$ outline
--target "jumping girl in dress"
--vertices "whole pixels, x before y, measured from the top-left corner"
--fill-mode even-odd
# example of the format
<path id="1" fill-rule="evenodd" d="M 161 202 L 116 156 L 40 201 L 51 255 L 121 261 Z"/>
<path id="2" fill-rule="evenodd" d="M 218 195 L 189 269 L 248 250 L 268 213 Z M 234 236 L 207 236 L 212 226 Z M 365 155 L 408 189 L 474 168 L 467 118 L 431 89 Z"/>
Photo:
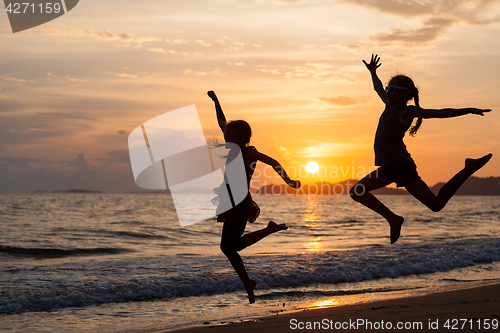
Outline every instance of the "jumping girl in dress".
<path id="1" fill-rule="evenodd" d="M 443 109 L 424 109 L 419 106 L 419 93 L 413 82 L 409 77 L 402 75 L 393 76 L 385 90 L 376 73 L 377 68 L 381 66 L 380 59 L 377 55 L 372 55 L 370 63 L 363 62 L 371 73 L 374 89 L 385 104 L 385 109 L 380 118 L 376 133 L 374 146 L 375 154 L 375 163 L 379 168 L 362 179 L 351 189 L 350 196 L 356 201 L 361 203 L 384 217 L 390 225 L 390 238 L 391 244 L 397 241 L 399 237 L 404 218 L 395 214 L 369 192 L 396 182 L 398 187 L 404 186 L 408 192 L 430 209 L 435 212 L 442 210 L 450 199 L 464 182 L 475 172 L 485 165 L 493 155 L 489 154 L 477 159 L 466 159 L 464 168 L 446 183 L 440 190 L 437 196 L 433 193 L 419 176 L 414 162 L 403 143 L 403 138 L 407 130 L 413 136 L 421 125 L 423 118 L 448 118 L 470 114 L 483 115 L 491 109 L 466 108 L 458 109 L 447 108 Z M 415 106 L 407 106 L 407 102 L 414 98 Z M 417 118 L 416 124 L 410 128 L 412 121 Z"/>
<path id="2" fill-rule="evenodd" d="M 254 289 L 256 285 L 256 281 L 249 278 L 242 260 L 240 256 L 237 252 L 259 241 L 265 237 L 275 232 L 288 229 L 286 224 L 277 224 L 273 221 L 269 222 L 266 228 L 243 235 L 247 222 L 254 222 L 260 211 L 256 203 L 252 201 L 250 192 L 242 202 L 232 209 L 218 216 L 218 222 L 224 222 L 223 227 L 220 247 L 222 251 L 228 259 L 240 278 L 244 285 L 249 298 L 250 303 L 255 303 Z M 302 184 L 297 180 L 291 180 L 278 162 L 270 157 L 257 151 L 255 147 L 249 145 L 251 134 L 251 129 L 248 123 L 242 120 L 237 120 L 227 123 L 223 112 L 217 97 L 213 91 L 209 91 L 208 96 L 214 101 L 218 123 L 224 135 L 225 141 L 238 145 L 242 153 L 247 178 L 248 188 L 258 160 L 273 167 L 274 169 L 288 185 L 294 188 L 299 188 Z"/>

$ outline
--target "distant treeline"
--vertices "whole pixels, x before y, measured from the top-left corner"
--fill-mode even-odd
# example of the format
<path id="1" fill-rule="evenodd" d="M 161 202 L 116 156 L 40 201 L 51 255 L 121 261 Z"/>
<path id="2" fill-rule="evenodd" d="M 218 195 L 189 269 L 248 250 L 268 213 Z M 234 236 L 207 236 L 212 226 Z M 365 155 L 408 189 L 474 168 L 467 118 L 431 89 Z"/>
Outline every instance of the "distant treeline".
<path id="1" fill-rule="evenodd" d="M 99 191 L 88 190 L 84 189 L 69 189 L 71 190 L 67 190 L 63 191 L 64 190 L 56 191 L 51 192 L 53 193 L 103 193 Z M 38 190 L 33 192 L 37 193 L 49 193 L 49 192 L 41 190 Z"/>
<path id="2" fill-rule="evenodd" d="M 487 177 L 483 178 L 477 177 L 470 177 L 459 189 L 456 194 L 459 195 L 500 195 L 500 177 Z M 438 193 L 441 188 L 445 183 L 441 182 L 431 187 L 431 189 L 434 193 Z"/>
<path id="3" fill-rule="evenodd" d="M 326 195 L 347 195 L 352 187 L 359 180 L 352 179 L 336 183 L 321 182 L 303 185 L 300 189 L 294 189 L 284 184 L 272 184 L 266 185 L 260 188 L 253 188 L 251 192 L 254 194 L 279 195 L 307 194 Z M 500 195 L 500 177 L 488 177 L 484 178 L 472 177 L 466 181 L 458 191 L 456 195 Z M 382 188 L 371 192 L 377 194 L 404 195 L 408 195 L 408 192 L 403 188 L 398 189 L 394 188 Z M 437 194 L 441 188 L 446 183 L 441 182 L 431 187 L 432 191 Z"/>

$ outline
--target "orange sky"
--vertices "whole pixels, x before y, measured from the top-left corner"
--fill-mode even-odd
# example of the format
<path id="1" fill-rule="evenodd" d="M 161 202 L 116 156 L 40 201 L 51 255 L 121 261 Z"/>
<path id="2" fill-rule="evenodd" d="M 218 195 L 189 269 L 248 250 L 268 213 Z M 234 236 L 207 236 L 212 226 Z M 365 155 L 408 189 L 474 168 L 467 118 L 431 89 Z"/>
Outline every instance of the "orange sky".
<path id="1" fill-rule="evenodd" d="M 165 112 L 196 103 L 206 137 L 220 136 L 212 101 L 206 96 L 206 90 L 216 90 L 228 119 L 246 119 L 255 132 L 251 143 L 260 151 L 274 157 L 291 170 L 300 170 L 308 161 L 316 161 L 329 172 L 320 174 L 325 181 L 334 182 L 349 178 L 360 178 L 374 165 L 372 145 L 378 118 L 384 108 L 371 86 L 370 75 L 361 61 L 376 52 L 381 56 L 383 64 L 378 73 L 385 83 L 397 72 L 411 76 L 419 87 L 421 106 L 432 108 L 473 106 L 494 109 L 484 117 L 469 115 L 454 119 L 425 120 L 419 133 L 405 141 L 418 166 L 419 173 L 429 185 L 448 179 L 461 168 L 466 157 L 479 157 L 491 151 L 495 156 L 477 176 L 500 176 L 500 132 L 499 67 L 500 1 L 401 1 L 379 0 L 325 1 L 290 0 L 142 1 L 82 1 L 71 12 L 49 23 L 15 34 L 11 32 L 6 13 L 0 12 L 0 179 L 1 191 L 63 190 L 75 187 L 115 191 L 135 189 L 128 158 L 127 137 L 131 131 L 145 121 Z M 321 180 L 303 171 L 302 181 L 307 183 Z M 340 176 L 332 178 L 332 171 Z"/>

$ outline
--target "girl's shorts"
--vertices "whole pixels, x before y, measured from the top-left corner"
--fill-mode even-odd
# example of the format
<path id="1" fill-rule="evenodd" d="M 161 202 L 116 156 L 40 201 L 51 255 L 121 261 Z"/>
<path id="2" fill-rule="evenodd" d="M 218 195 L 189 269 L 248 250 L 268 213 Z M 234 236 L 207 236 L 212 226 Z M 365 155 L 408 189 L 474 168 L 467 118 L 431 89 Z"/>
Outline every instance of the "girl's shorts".
<path id="1" fill-rule="evenodd" d="M 421 178 L 418 174 L 415 164 L 405 167 L 394 168 L 386 167 L 379 167 L 377 171 L 378 171 L 381 176 L 391 181 L 396 183 L 397 187 L 403 187 L 408 185 Z"/>

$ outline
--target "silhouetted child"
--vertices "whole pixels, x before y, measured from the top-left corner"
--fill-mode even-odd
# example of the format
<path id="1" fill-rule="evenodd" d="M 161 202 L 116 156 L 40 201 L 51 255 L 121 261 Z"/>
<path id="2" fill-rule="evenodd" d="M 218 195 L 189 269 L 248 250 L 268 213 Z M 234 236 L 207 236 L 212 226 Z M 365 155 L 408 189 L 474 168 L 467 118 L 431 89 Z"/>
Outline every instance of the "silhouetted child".
<path id="1" fill-rule="evenodd" d="M 447 108 L 443 109 L 422 109 L 419 104 L 419 93 L 413 82 L 409 77 L 402 75 L 393 76 L 385 90 L 375 71 L 381 64 L 377 55 L 372 55 L 370 63 L 363 62 L 371 73 L 374 89 L 385 104 L 385 109 L 380 118 L 376 133 L 374 146 L 375 154 L 375 163 L 379 168 L 362 179 L 351 189 L 350 196 L 356 201 L 361 203 L 384 217 L 390 223 L 390 238 L 391 244 L 397 241 L 399 237 L 404 218 L 395 214 L 369 192 L 396 182 L 398 187 L 405 187 L 408 192 L 430 209 L 435 212 L 442 210 L 450 199 L 464 182 L 475 172 L 485 165 L 490 159 L 493 154 L 488 154 L 478 159 L 466 159 L 464 168 L 446 183 L 440 190 L 437 196 L 433 193 L 417 173 L 416 166 L 403 141 L 403 137 L 407 131 L 413 136 L 421 125 L 423 118 L 448 118 L 471 114 L 483 115 L 491 109 L 466 108 L 458 109 Z M 415 106 L 408 106 L 407 102 L 414 98 Z M 411 128 L 412 121 L 417 118 L 416 124 Z"/>
<path id="2" fill-rule="evenodd" d="M 275 232 L 288 229 L 285 224 L 277 224 L 273 221 L 269 222 L 266 228 L 243 235 L 247 222 L 254 222 L 257 217 L 260 210 L 257 205 L 252 199 L 249 192 L 245 199 L 235 207 L 228 211 L 219 215 L 218 222 L 224 222 L 223 227 L 220 246 L 222 251 L 228 259 L 243 283 L 248 294 L 250 303 L 255 303 L 255 297 L 253 291 L 256 285 L 256 281 L 249 278 L 242 260 L 240 256 L 237 252 L 259 241 L 265 237 Z M 257 161 L 260 161 L 273 167 L 274 169 L 290 187 L 300 188 L 300 181 L 291 180 L 278 162 L 270 157 L 257 151 L 255 147 L 249 145 L 252 132 L 248 122 L 241 120 L 235 120 L 227 123 L 223 112 L 217 97 L 213 91 L 209 91 L 208 96 L 214 101 L 215 105 L 218 123 L 224 134 L 224 141 L 238 145 L 242 153 L 247 179 L 248 189 Z"/>

